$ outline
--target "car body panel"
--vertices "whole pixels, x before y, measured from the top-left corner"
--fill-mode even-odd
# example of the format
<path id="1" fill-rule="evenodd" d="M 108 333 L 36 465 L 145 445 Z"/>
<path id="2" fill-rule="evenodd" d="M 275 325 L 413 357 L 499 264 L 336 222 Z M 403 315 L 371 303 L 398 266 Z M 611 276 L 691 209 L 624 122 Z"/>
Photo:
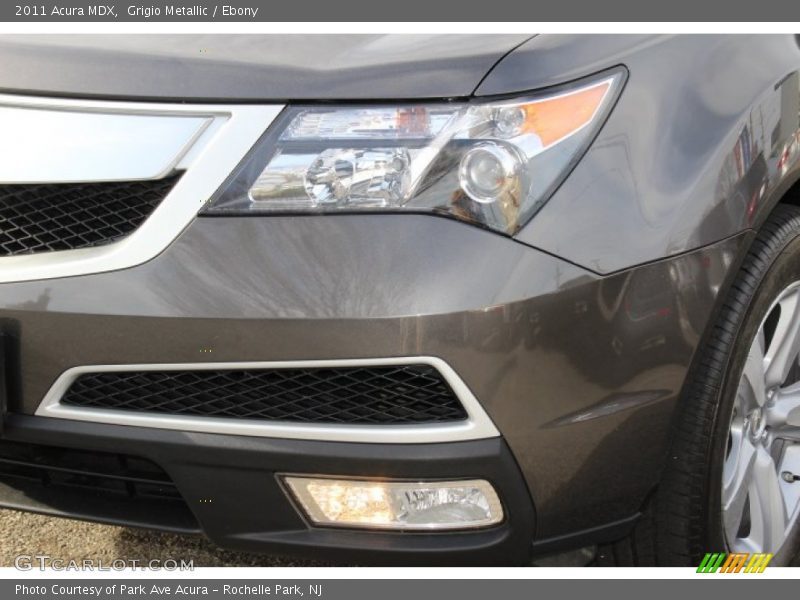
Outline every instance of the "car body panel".
<path id="1" fill-rule="evenodd" d="M 56 378 L 68 368 L 92 364 L 231 361 L 436 356 L 448 363 L 475 394 L 517 457 L 539 515 L 539 535 L 549 537 L 631 516 L 654 483 L 667 447 L 670 415 L 700 336 L 744 240 L 738 237 L 691 254 L 604 278 L 507 238 L 450 219 L 413 215 L 198 218 L 165 253 L 144 265 L 112 273 L 0 285 L 0 326 L 20 337 L 22 402 L 12 410 L 32 414 Z"/>
<path id="2" fill-rule="evenodd" d="M 662 36 L 647 39 L 635 36 L 537 36 L 501 62 L 478 89 L 479 94 L 560 83 L 557 73 L 569 80 L 600 68 L 625 63 L 630 76 L 614 110 L 585 156 L 545 206 L 516 236 L 519 240 L 600 273 L 608 273 L 708 245 L 759 225 L 786 190 L 800 178 L 800 76 L 800 50 L 795 36 Z"/>
<path id="3" fill-rule="evenodd" d="M 302 100 L 433 98 L 469 96 L 496 62 L 531 35 L 418 35 L 227 35 L 128 35 L 0 35 L 0 90 L 26 94 L 104 98 L 149 99 L 184 102 L 217 101 L 225 102 Z"/>
<path id="4" fill-rule="evenodd" d="M 9 418 L 7 438 L 18 443 L 55 444 L 61 447 L 110 452 L 126 451 L 149 458 L 164 468 L 178 487 L 203 533 L 219 546 L 243 551 L 266 552 L 320 559 L 337 564 L 410 564 L 424 566 L 435 564 L 481 565 L 528 564 L 534 521 L 533 508 L 512 455 L 501 438 L 455 443 L 395 445 L 318 442 L 193 433 L 66 421 L 14 415 Z M 503 523 L 490 528 L 444 534 L 352 530 L 309 527 L 298 508 L 287 497 L 279 475 L 290 473 L 339 474 L 343 472 L 365 473 L 371 470 L 396 478 L 421 477 L 439 479 L 443 470 L 453 477 L 470 477 L 477 472 L 485 474 L 501 492 L 507 516 Z M 35 489 L 23 497 L 13 497 L 17 508 L 58 515 L 62 497 L 48 498 Z M 141 526 L 142 515 L 107 512 L 103 522 Z M 90 496 L 82 507 L 84 519 L 92 515 L 96 500 Z M 6 487 L 0 481 L 0 503 L 7 504 L 9 496 Z"/>
<path id="5" fill-rule="evenodd" d="M 495 458 L 457 466 L 460 474 L 478 477 L 498 459 L 511 474 L 511 455 L 527 488 L 512 495 L 533 499 L 520 518 L 538 542 L 634 520 L 657 483 L 669 449 L 672 420 L 697 351 L 759 224 L 800 176 L 800 51 L 795 36 L 536 36 L 447 38 L 371 36 L 282 45 L 281 38 L 233 38 L 228 51 L 222 40 L 199 37 L 142 49 L 142 38 L 55 38 L 51 41 L 0 38 L 0 87 L 31 93 L 190 101 L 365 100 L 510 95 L 571 81 L 622 64 L 630 74 L 619 101 L 589 150 L 540 212 L 513 238 L 442 216 L 414 214 L 195 217 L 157 257 L 129 268 L 78 276 L 0 284 L 0 333 L 14 342 L 9 372 L 12 437 L 42 442 L 48 430 L 68 444 L 108 448 L 116 432 L 134 452 L 160 436 L 168 441 L 149 452 L 170 467 L 169 448 L 177 443 L 211 447 L 229 442 L 213 435 L 97 425 L 97 436 L 87 433 L 95 425 L 33 416 L 51 386 L 66 369 L 89 365 L 359 359 L 428 356 L 445 360 L 480 402 L 503 437 L 455 449 L 483 448 Z M 253 533 L 243 514 L 232 517 L 242 536 L 225 537 L 225 521 L 208 520 L 212 538 L 249 548 L 294 549 L 351 544 L 368 551 L 363 535 L 323 532 L 283 535 L 279 528 Z M 403 477 L 430 476 L 456 460 L 442 447 L 426 463 L 412 444 L 397 451 L 407 455 L 402 472 L 388 467 L 386 449 L 370 464 L 370 445 L 340 447 L 355 475 L 371 475 L 370 467 Z M 265 451 L 273 475 L 297 448 L 304 468 L 313 469 L 315 455 L 330 475 L 336 448 L 271 438 L 244 440 L 227 440 L 249 447 L 248 461 Z M 234 484 L 236 476 L 206 451 L 203 464 L 173 459 L 175 476 L 194 498 L 202 471 Z M 440 542 L 460 557 L 470 554 L 453 535 Z M 476 557 L 506 543 L 488 534 Z M 326 64 L 314 63 L 325 48 L 331 51 Z"/>

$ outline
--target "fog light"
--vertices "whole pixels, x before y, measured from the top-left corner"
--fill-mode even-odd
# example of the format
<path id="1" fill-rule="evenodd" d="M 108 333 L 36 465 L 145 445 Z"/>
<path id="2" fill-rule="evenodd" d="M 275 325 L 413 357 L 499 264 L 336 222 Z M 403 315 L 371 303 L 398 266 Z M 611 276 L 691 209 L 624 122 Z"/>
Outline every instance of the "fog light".
<path id="1" fill-rule="evenodd" d="M 493 525 L 503 521 L 503 510 L 496 492 L 486 480 L 414 482 L 328 479 L 287 476 L 284 480 L 310 520 L 316 525 L 402 530 L 447 530 L 477 528 Z"/>

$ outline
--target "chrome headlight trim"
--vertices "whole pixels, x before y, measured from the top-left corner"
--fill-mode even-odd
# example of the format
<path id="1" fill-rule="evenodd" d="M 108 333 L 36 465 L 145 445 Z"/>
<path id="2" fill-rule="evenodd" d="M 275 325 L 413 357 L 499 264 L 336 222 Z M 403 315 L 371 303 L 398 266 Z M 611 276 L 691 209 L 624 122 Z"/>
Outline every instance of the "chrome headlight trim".
<path id="1" fill-rule="evenodd" d="M 544 206 L 586 152 L 610 114 L 625 85 L 628 73 L 622 66 L 554 87 L 505 97 L 485 97 L 454 101 L 377 101 L 373 103 L 291 103 L 200 214 L 211 216 L 240 215 L 422 213 L 449 217 L 513 237 Z"/>

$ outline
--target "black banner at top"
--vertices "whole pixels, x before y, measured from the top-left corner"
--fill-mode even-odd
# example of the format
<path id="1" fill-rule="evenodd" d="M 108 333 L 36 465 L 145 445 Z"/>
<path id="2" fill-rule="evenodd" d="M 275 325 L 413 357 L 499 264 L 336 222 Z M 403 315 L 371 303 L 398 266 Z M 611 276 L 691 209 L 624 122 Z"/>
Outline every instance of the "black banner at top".
<path id="1" fill-rule="evenodd" d="M 421 22 L 678 22 L 785 22 L 800 21 L 800 3 L 784 0 L 761 0 L 757 2 L 740 0 L 721 2 L 686 0 L 671 0 L 667 2 L 643 2 L 639 0 L 568 0 L 528 2 L 517 0 L 492 0 L 488 2 L 459 2 L 455 0 L 404 0 L 400 2 L 376 2 L 372 0 L 301 1 L 270 0 L 195 0 L 191 2 L 159 1 L 128 2 L 79 0 L 18 0 L 0 4 L 0 21 L 5 22 L 342 22 L 376 21 Z"/>

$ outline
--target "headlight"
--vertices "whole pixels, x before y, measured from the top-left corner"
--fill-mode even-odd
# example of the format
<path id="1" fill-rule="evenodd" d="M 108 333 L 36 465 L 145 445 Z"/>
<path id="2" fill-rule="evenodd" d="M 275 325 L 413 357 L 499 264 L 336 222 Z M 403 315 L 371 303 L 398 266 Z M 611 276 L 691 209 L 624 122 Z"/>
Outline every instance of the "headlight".
<path id="1" fill-rule="evenodd" d="M 604 121 L 621 88 L 625 71 L 617 69 L 557 90 L 520 99 L 461 102 L 421 103 L 386 106 L 290 106 L 281 116 L 203 212 L 215 214 L 391 212 L 433 212 L 513 234 L 535 214 L 583 154 Z"/>

